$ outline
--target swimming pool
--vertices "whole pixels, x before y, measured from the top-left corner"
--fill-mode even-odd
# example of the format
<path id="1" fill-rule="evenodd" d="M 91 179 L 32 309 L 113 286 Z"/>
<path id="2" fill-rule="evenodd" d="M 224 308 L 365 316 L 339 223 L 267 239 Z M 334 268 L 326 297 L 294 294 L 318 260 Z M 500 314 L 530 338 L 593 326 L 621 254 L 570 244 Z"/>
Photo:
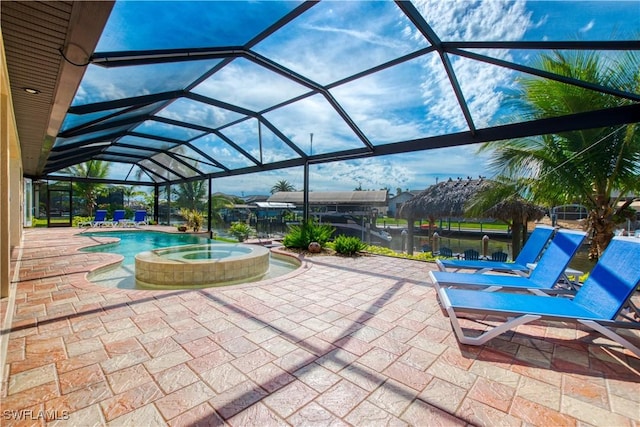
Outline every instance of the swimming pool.
<path id="1" fill-rule="evenodd" d="M 137 282 L 135 276 L 135 256 L 142 252 L 155 250 L 161 248 L 182 246 L 198 244 L 219 244 L 223 246 L 223 242 L 188 234 L 176 234 L 153 231 L 140 230 L 134 231 L 85 232 L 81 236 L 112 237 L 120 238 L 120 242 L 88 247 L 81 250 L 88 252 L 106 252 L 122 255 L 124 259 L 119 267 L 100 270 L 90 274 L 88 278 L 92 282 L 105 287 L 127 289 L 149 289 L 149 287 Z M 295 260 L 282 256 L 272 254 L 269 261 L 269 269 L 263 276 L 257 277 L 249 281 L 263 280 L 284 275 L 298 268 L 300 264 Z M 184 289 L 183 285 L 172 289 Z M 162 289 L 169 289 L 167 286 Z"/>

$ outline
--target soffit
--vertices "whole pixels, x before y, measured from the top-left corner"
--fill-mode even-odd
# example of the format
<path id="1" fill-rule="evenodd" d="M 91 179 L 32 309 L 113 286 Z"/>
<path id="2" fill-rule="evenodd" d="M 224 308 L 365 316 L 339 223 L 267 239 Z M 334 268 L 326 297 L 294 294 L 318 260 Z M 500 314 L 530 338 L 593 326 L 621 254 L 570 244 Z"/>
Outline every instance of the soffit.
<path id="1" fill-rule="evenodd" d="M 72 66 L 64 61 L 60 49 L 70 58 L 86 62 L 95 47 L 112 6 L 112 2 L 81 2 L 61 1 L 49 2 L 15 1 L 1 1 L 0 6 L 1 26 L 5 48 L 8 73 L 25 175 L 38 176 L 44 167 L 51 147 L 84 72 L 84 67 Z M 24 88 L 36 89 L 40 93 L 32 94 L 25 92 Z"/>

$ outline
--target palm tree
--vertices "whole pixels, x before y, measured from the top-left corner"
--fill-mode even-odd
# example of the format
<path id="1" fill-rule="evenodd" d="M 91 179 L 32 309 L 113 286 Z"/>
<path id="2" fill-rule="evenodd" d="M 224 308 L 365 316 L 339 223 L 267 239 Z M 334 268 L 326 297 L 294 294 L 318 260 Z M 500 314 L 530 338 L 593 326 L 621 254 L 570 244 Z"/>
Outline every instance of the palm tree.
<path id="1" fill-rule="evenodd" d="M 221 212 L 224 209 L 232 208 L 234 205 L 234 199 L 230 196 L 221 193 L 217 193 L 211 196 L 211 209 L 212 217 L 211 219 L 212 225 L 220 225 L 224 223 L 224 219 Z"/>
<path id="2" fill-rule="evenodd" d="M 579 201 L 590 210 L 588 225 L 593 237 L 589 257 L 596 260 L 611 240 L 616 223 L 620 221 L 625 206 L 618 208 L 617 204 L 625 195 L 640 190 L 640 136 L 637 123 L 616 128 L 598 128 L 544 136 L 537 138 L 493 142 L 482 145 L 481 150 L 493 149 L 491 165 L 497 172 L 515 179 L 524 178 L 530 180 L 529 190 L 534 201 L 550 203 Z M 633 52 L 623 56 L 600 57 L 595 53 L 576 52 L 570 53 L 555 52 L 540 57 L 540 68 L 549 72 L 579 79 L 630 93 L 637 93 L 640 89 L 640 57 Z M 522 81 L 521 99 L 528 108 L 530 118 L 545 118 L 600 109 L 632 102 L 614 96 L 550 80 L 531 78 Z"/>
<path id="3" fill-rule="evenodd" d="M 142 191 L 136 190 L 136 186 L 119 186 L 118 188 L 121 190 L 125 198 L 125 202 L 124 203 L 126 207 L 130 206 L 132 197 L 142 196 L 146 195 L 146 192 Z"/>
<path id="4" fill-rule="evenodd" d="M 271 194 L 273 194 L 277 192 L 290 192 L 295 191 L 295 187 L 290 183 L 286 180 L 280 180 L 276 182 L 276 183 L 271 189 Z"/>
<path id="5" fill-rule="evenodd" d="M 107 192 L 107 188 L 106 184 L 91 182 L 85 182 L 73 181 L 73 193 L 84 199 L 88 216 L 93 216 L 93 212 L 98 196 L 103 195 Z M 79 164 L 66 168 L 65 172 L 75 177 L 105 179 L 108 175 L 111 163 L 95 160 Z"/>
<path id="6" fill-rule="evenodd" d="M 172 187 L 172 192 L 179 207 L 198 210 L 202 210 L 207 196 L 207 182 L 204 180 L 195 180 L 180 183 Z"/>

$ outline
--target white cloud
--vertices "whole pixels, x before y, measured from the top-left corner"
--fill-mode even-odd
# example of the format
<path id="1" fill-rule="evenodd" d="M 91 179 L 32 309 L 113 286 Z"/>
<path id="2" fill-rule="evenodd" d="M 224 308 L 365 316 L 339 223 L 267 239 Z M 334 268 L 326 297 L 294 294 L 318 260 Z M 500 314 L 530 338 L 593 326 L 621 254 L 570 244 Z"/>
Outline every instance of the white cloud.
<path id="1" fill-rule="evenodd" d="M 487 154 L 476 155 L 477 145 L 471 145 L 386 156 L 328 163 L 310 166 L 310 191 L 350 191 L 360 186 L 366 190 L 377 190 L 388 187 L 394 194 L 397 188 L 415 190 L 422 190 L 442 180 L 472 177 L 476 179 L 478 175 L 491 176 L 487 168 Z M 214 190 L 240 195 L 259 194 L 268 194 L 272 186 L 279 180 L 288 180 L 298 191 L 303 189 L 303 166 L 276 171 L 272 171 L 242 176 L 222 178 L 214 180 Z"/>
<path id="2" fill-rule="evenodd" d="M 194 89 L 194 92 L 251 110 L 258 111 L 309 91 L 309 89 L 249 61 L 244 59 L 237 59 Z"/>
<path id="3" fill-rule="evenodd" d="M 423 35 L 414 28 L 393 2 L 330 2 L 321 2 L 287 26 L 256 46 L 256 51 L 322 84 L 327 84 L 427 45 Z M 467 129 L 467 125 L 439 55 L 434 52 L 423 57 L 332 89 L 332 93 L 358 126 L 376 145 L 443 134 Z M 332 189 L 350 190 L 362 184 L 363 188 L 424 188 L 440 178 L 486 175 L 486 157 L 475 157 L 475 148 L 468 146 L 318 165 L 311 168 L 311 187 L 317 191 Z M 533 23 L 523 0 L 461 1 L 419 0 L 414 4 L 442 40 L 521 40 L 528 29 L 540 24 Z M 195 92 L 250 109 L 260 110 L 310 90 L 245 59 L 236 59 L 197 88 Z M 320 94 L 267 114 L 267 118 L 305 152 L 309 151 L 309 134 L 314 133 L 314 153 L 362 147 L 362 143 Z M 469 106 L 476 128 L 495 124 L 501 105 L 502 93 L 513 84 L 513 77 L 508 70 L 449 55 L 458 82 Z M 287 179 L 300 189 L 302 185 L 302 167 L 293 169 L 224 180 L 249 193 L 266 193 L 278 179 Z M 181 106 L 178 100 L 162 114 L 169 117 L 193 120 L 198 123 L 218 123 L 228 120 L 226 111 L 195 104 Z M 108 100 L 129 96 L 148 92 L 157 93 L 158 88 L 136 88 L 133 78 L 119 89 L 115 86 L 100 89 Z M 255 126 L 242 137 L 243 126 L 238 126 L 238 133 L 233 139 L 257 157 Z M 265 161 L 290 158 L 290 150 L 274 145 L 262 154 Z M 211 153 L 230 161 L 234 154 L 223 143 L 210 146 Z M 508 60 L 512 59 L 508 51 L 491 51 L 491 55 Z M 92 87 L 82 86 L 77 95 L 82 99 Z M 592 20 L 583 30 L 587 31 L 595 25 Z M 98 84 L 100 73 L 93 76 Z M 171 81 L 168 76 L 158 81 Z"/>
<path id="4" fill-rule="evenodd" d="M 433 53 L 416 61 L 331 89 L 335 97 L 365 133 L 378 143 L 384 143 L 443 134 L 468 129 L 439 55 Z M 348 18 L 357 8 L 357 2 L 343 6 L 350 10 L 335 11 L 336 5 L 326 1 L 314 7 L 313 19 L 303 15 L 297 31 L 305 31 L 305 37 L 293 37 L 293 30 L 277 39 L 277 46 L 264 43 L 256 47 L 261 53 L 301 73 L 321 82 L 330 82 L 385 57 L 391 49 L 397 51 L 425 43 L 423 36 L 400 19 L 401 13 L 363 18 L 369 27 L 364 30 L 351 27 Z M 364 189 L 397 188 L 421 189 L 433 184 L 435 180 L 488 174 L 486 164 L 487 155 L 475 156 L 476 147 L 467 146 L 323 164 L 310 167 L 310 185 L 312 190 L 351 190 L 361 185 Z M 426 0 L 415 3 L 442 40 L 519 40 L 533 24 L 523 1 L 457 2 Z M 309 133 L 314 132 L 314 153 L 361 145 L 344 126 L 322 97 L 316 96 L 299 102 L 294 106 L 270 113 L 266 116 L 304 151 L 309 152 Z M 513 78 L 509 71 L 467 59 L 449 56 L 477 128 L 495 123 L 495 116 L 501 104 L 503 90 L 512 86 Z M 242 86 L 261 87 L 264 92 L 258 92 L 258 98 L 267 100 L 284 93 L 285 88 L 262 83 L 258 74 L 242 78 Z M 243 183 L 245 192 L 266 192 L 272 185 L 261 175 L 261 179 L 246 179 Z M 273 180 L 286 179 L 302 189 L 302 167 L 276 173 Z M 394 36 L 384 37 L 392 19 L 399 23 Z M 507 61 L 512 59 L 508 51 L 490 52 Z M 238 78 L 240 69 L 225 76 L 225 81 Z M 330 43 L 332 49 L 317 49 Z M 398 41 L 398 34 L 404 37 L 403 43 Z M 234 89 L 235 102 L 239 95 Z M 223 81 L 218 76 L 217 85 Z"/>
<path id="5" fill-rule="evenodd" d="M 402 49 L 403 45 L 396 40 L 381 36 L 371 31 L 359 31 L 351 29 L 340 28 L 328 26 L 319 26 L 309 25 L 304 28 L 315 31 L 340 34 L 349 38 L 353 38 L 368 44 L 380 46 L 385 48 L 398 49 Z"/>
<path id="6" fill-rule="evenodd" d="M 591 19 L 593 20 L 590 21 L 584 26 L 578 30 L 581 33 L 586 33 L 590 31 L 595 25 L 595 20 Z"/>
<path id="7" fill-rule="evenodd" d="M 531 25 L 531 14 L 527 12 L 523 1 L 510 1 L 444 2 L 436 0 L 426 0 L 415 3 L 442 41 L 461 40 L 520 40 Z M 459 58 L 449 55 L 456 76 L 469 107 L 475 126 L 482 127 L 489 125 L 501 106 L 502 94 L 498 89 L 512 86 L 513 76 L 511 72 L 503 68 L 488 65 L 471 60 Z M 460 106 L 452 91 L 449 79 L 443 74 L 444 66 L 437 55 L 432 55 L 424 61 L 425 76 L 439 75 L 434 83 L 426 79 L 422 86 L 424 101 L 429 107 L 429 113 L 439 119 L 445 127 L 438 133 L 451 132 L 451 125 L 458 129 L 467 127 L 461 112 Z M 509 51 L 489 51 L 474 50 L 478 53 L 490 54 L 502 59 L 511 60 Z M 441 100 L 433 104 L 434 99 Z"/>

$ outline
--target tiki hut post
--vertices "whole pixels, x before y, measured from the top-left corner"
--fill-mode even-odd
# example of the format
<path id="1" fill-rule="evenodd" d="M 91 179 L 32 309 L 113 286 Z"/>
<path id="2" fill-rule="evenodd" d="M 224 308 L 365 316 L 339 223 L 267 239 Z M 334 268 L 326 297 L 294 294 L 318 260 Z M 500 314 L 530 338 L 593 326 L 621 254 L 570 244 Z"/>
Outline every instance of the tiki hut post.
<path id="1" fill-rule="evenodd" d="M 406 250 L 408 255 L 413 255 L 413 248 L 414 232 L 414 228 L 415 218 L 412 217 L 408 219 L 407 226 L 408 227 L 407 232 L 407 240 L 406 244 L 407 244 Z"/>
<path id="2" fill-rule="evenodd" d="M 483 258 L 488 259 L 489 255 L 489 241 L 490 239 L 488 235 L 484 235 L 482 238 L 482 254 Z"/>

